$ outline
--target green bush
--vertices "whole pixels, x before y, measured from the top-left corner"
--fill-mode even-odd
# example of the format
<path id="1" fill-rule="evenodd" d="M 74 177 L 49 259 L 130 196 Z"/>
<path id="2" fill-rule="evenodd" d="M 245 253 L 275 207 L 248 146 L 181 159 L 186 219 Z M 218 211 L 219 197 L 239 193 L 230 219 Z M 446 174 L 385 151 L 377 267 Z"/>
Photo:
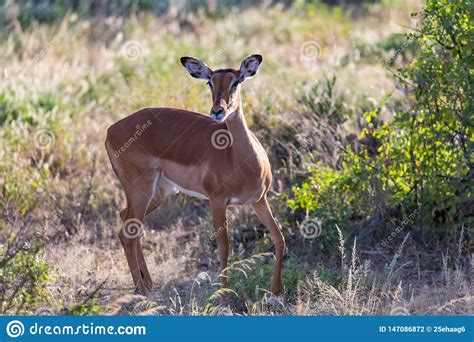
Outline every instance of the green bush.
<path id="1" fill-rule="evenodd" d="M 50 279 L 50 266 L 42 260 L 43 244 L 42 230 L 38 229 L 34 234 L 28 235 L 26 229 L 22 228 L 17 234 L 12 235 L 5 245 L 0 245 L 0 312 L 2 315 L 23 314 L 30 314 L 34 312 L 42 302 L 48 300 L 49 294 L 45 287 L 46 282 Z"/>
<path id="2" fill-rule="evenodd" d="M 473 106 L 472 41 L 469 37 L 473 30 L 473 8 L 468 1 L 451 2 L 430 0 L 426 5 L 422 14 L 425 26 L 414 36 L 420 47 L 420 55 L 412 64 L 399 70 L 398 78 L 409 90 L 409 99 L 413 104 L 411 109 L 397 111 L 389 122 L 379 120 L 380 107 L 364 114 L 367 124 L 360 137 L 361 151 L 356 154 L 346 148 L 341 169 L 336 170 L 320 164 L 310 170 L 307 180 L 293 189 L 294 197 L 289 203 L 292 210 L 303 210 L 306 214 L 320 217 L 328 224 L 336 222 L 347 228 L 350 219 L 364 219 L 373 220 L 378 212 L 383 211 L 385 216 L 381 230 L 397 223 L 403 214 L 421 208 L 416 223 L 418 236 L 428 242 L 432 240 L 453 241 L 455 237 L 454 230 L 465 224 L 472 224 L 472 216 L 465 209 L 472 197 L 473 161 Z M 376 142 L 371 147 L 368 141 Z"/>

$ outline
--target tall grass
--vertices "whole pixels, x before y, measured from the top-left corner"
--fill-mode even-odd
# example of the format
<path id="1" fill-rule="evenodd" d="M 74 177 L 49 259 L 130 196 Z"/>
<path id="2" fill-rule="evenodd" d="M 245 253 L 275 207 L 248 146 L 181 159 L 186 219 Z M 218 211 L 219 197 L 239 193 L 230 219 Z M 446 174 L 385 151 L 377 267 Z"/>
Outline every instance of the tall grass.
<path id="1" fill-rule="evenodd" d="M 444 283 L 436 282 L 439 292 L 456 287 L 456 292 L 445 291 L 433 308 L 417 307 L 417 297 L 433 302 L 432 293 L 423 288 L 409 290 L 398 266 L 403 256 L 401 249 L 391 264 L 372 262 L 385 254 L 374 248 L 375 258 L 362 261 L 354 239 L 349 259 L 342 233 L 331 226 L 322 234 L 335 234 L 338 242 L 325 254 L 317 238 L 308 242 L 300 236 L 295 223 L 301 218 L 291 216 L 286 204 L 291 186 L 315 160 L 291 157 L 295 148 L 304 153 L 299 143 L 313 134 L 314 122 L 304 115 L 304 98 L 330 104 L 335 99 L 318 90 L 315 97 L 303 96 L 335 76 L 341 109 L 347 113 L 342 127 L 347 135 L 359 135 L 358 121 L 368 102 L 381 102 L 387 93 L 404 105 L 403 95 L 393 92 L 393 77 L 374 57 L 390 58 L 394 50 L 380 48 L 391 34 L 402 32 L 409 23 L 408 12 L 420 4 L 407 2 L 408 8 L 385 3 L 375 6 L 362 17 L 340 8 L 297 6 L 287 9 L 277 6 L 250 8 L 237 14 L 231 11 L 211 18 L 203 14 L 189 15 L 184 19 L 172 12 L 162 18 L 140 11 L 127 18 L 110 17 L 105 21 L 70 13 L 57 23 L 49 25 L 33 22 L 27 27 L 16 24 L 10 27 L 0 47 L 0 186 L 2 215 L 0 219 L 0 260 L 6 260 L 0 271 L 0 310 L 1 314 L 32 313 L 44 307 L 54 313 L 165 314 L 184 315 L 243 314 L 366 314 L 389 313 L 394 306 L 406 306 L 410 313 L 445 312 L 445 306 L 464 312 L 466 301 L 473 299 L 466 294 L 466 276 L 445 257 L 443 271 Z M 244 56 L 251 53 L 262 53 L 264 62 L 257 76 L 245 84 L 243 98 L 246 117 L 250 126 L 266 148 L 274 168 L 275 182 L 272 194 L 272 205 L 289 243 L 283 281 L 285 293 L 276 304 L 267 304 L 271 265 L 265 253 L 272 252 L 270 238 L 249 208 L 230 209 L 235 218 L 230 223 L 231 247 L 230 290 L 218 290 L 217 246 L 209 239 L 211 228 L 207 204 L 178 195 L 147 219 L 143 245 L 156 287 L 150 298 L 132 296 L 132 283 L 122 249 L 115 235 L 120 223 L 119 211 L 124 206 L 125 200 L 108 162 L 103 144 L 107 127 L 115 121 L 141 108 L 167 106 L 207 112 L 211 103 L 210 95 L 205 85 L 189 78 L 179 61 L 181 55 L 195 55 L 218 67 L 237 67 Z M 42 295 L 31 301 L 31 294 L 11 275 L 30 259 L 20 256 L 29 248 L 20 246 L 21 253 L 11 253 L 11 247 L 18 232 L 20 241 L 28 240 L 26 232 L 38 224 L 41 229 L 41 246 L 33 258 L 33 284 L 41 285 Z M 303 48 L 307 42 L 318 47 L 317 58 L 307 58 Z M 408 236 L 402 244 L 406 249 L 411 244 Z M 308 146 L 310 151 L 322 151 L 316 146 Z M 415 286 L 422 287 L 421 275 Z"/>

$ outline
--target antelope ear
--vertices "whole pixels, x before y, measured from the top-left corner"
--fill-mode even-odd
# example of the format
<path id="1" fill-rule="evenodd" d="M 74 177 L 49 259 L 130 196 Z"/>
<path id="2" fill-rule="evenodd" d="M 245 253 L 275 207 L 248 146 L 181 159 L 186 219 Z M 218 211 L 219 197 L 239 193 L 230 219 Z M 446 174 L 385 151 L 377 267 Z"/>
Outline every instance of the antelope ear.
<path id="1" fill-rule="evenodd" d="M 191 57 L 181 57 L 180 60 L 182 64 L 187 70 L 191 76 L 195 78 L 200 79 L 210 80 L 212 73 L 212 71 L 208 65 L 202 61 L 198 59 Z"/>
<path id="2" fill-rule="evenodd" d="M 255 54 L 247 57 L 243 59 L 241 63 L 240 70 L 239 81 L 242 82 L 246 79 L 249 78 L 253 77 L 256 73 L 263 59 L 261 55 L 257 54 Z"/>

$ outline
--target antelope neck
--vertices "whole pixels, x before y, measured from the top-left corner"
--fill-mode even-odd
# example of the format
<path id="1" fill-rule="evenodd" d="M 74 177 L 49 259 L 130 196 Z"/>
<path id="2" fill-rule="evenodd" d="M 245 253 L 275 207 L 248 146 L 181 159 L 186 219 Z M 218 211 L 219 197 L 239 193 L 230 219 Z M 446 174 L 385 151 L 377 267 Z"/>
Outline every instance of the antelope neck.
<path id="1" fill-rule="evenodd" d="M 253 151 L 251 142 L 250 133 L 243 114 L 241 101 L 239 99 L 239 104 L 233 113 L 230 114 L 226 121 L 227 127 L 232 137 L 232 151 L 235 157 L 239 159 L 243 158 L 246 159 Z"/>

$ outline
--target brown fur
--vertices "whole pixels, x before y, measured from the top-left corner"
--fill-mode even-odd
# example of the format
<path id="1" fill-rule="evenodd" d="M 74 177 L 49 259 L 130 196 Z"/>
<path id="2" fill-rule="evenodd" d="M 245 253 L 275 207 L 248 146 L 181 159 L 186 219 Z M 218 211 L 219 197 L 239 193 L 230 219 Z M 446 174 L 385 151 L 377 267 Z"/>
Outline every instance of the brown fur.
<path id="1" fill-rule="evenodd" d="M 244 118 L 240 96 L 240 84 L 232 89 L 231 84 L 242 75 L 242 70 L 221 70 L 213 71 L 193 60 L 189 70 L 193 77 L 203 78 L 208 76 L 212 85 L 213 109 L 222 110 L 225 114 L 225 121 L 217 122 L 202 114 L 171 108 L 149 108 L 141 110 L 117 122 L 108 129 L 106 148 L 112 165 L 124 188 L 127 200 L 127 208 L 122 214 L 124 221 L 131 219 L 143 220 L 144 216 L 160 205 L 170 193 L 170 182 L 188 191 L 201 194 L 210 200 L 214 228 L 217 235 L 222 274 L 222 286 L 227 286 L 226 269 L 229 250 L 227 232 L 226 207 L 230 204 L 252 204 L 259 218 L 269 229 L 276 245 L 276 257 L 275 272 L 272 283 L 272 291 L 276 296 L 281 290 L 281 267 L 284 244 L 283 236 L 272 215 L 266 199 L 266 195 L 272 183 L 271 167 L 264 149 L 256 138 L 249 130 Z M 130 239 L 121 231 L 119 235 L 125 251 L 135 284 L 141 292 L 145 292 L 153 286 L 137 237 Z M 224 132 L 232 137 L 232 144 L 222 149 L 216 148 L 213 142 L 213 134 Z M 137 129 L 141 134 L 131 143 L 127 144 L 131 137 L 137 137 Z M 200 69 L 194 70 L 197 65 Z"/>

